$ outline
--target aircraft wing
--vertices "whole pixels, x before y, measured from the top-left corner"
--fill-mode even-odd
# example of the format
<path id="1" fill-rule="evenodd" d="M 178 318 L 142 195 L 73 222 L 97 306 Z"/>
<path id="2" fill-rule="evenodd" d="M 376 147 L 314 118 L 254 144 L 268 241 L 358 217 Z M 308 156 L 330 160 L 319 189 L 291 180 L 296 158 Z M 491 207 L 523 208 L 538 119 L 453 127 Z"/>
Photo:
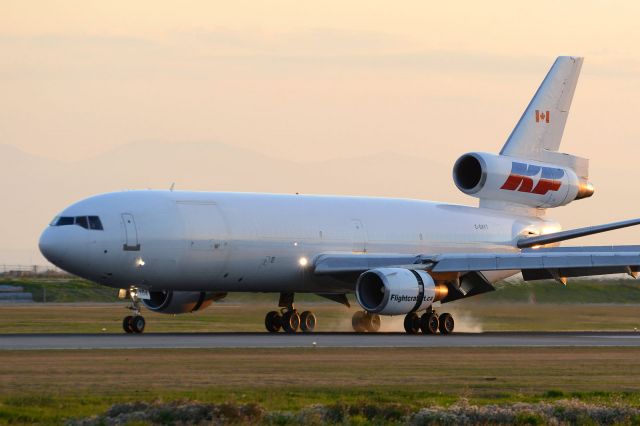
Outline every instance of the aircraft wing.
<path id="1" fill-rule="evenodd" d="M 584 246 L 578 247 L 527 248 L 519 252 L 503 253 L 462 253 L 418 254 L 375 254 L 327 253 L 319 255 L 313 263 L 315 274 L 330 276 L 354 283 L 357 276 L 372 268 L 391 267 L 430 271 L 436 280 L 441 280 L 447 285 L 448 294 L 440 303 L 445 303 L 483 293 L 496 290 L 482 273 L 504 270 L 522 271 L 524 280 L 554 279 L 566 285 L 568 277 L 572 277 L 626 273 L 636 278 L 640 269 L 640 246 Z"/>
<path id="2" fill-rule="evenodd" d="M 464 273 L 485 271 L 516 270 L 522 271 L 525 280 L 623 273 L 635 274 L 640 269 L 640 246 L 583 246 L 579 247 L 560 247 L 528 249 L 513 253 L 445 253 L 429 255 L 421 254 L 370 254 L 330 253 L 318 255 L 314 263 L 314 273 L 320 275 L 332 275 L 361 273 L 373 268 L 382 267 L 402 267 L 410 269 L 421 269 L 438 273 Z"/>

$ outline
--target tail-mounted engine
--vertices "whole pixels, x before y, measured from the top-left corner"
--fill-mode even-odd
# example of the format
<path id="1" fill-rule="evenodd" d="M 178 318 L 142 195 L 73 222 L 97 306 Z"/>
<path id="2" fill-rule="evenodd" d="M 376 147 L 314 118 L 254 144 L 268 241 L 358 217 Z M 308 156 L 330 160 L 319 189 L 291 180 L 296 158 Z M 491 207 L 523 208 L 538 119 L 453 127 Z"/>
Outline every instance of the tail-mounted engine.
<path id="1" fill-rule="evenodd" d="M 453 178 L 457 187 L 464 193 L 481 199 L 501 201 L 539 208 L 545 208 L 562 206 L 578 199 L 589 197 L 595 192 L 586 177 L 580 177 L 572 168 L 536 161 L 519 159 L 514 157 L 473 152 L 465 154 L 456 161 L 453 170 Z"/>
<path id="2" fill-rule="evenodd" d="M 178 314 L 198 311 L 207 307 L 213 302 L 221 299 L 225 297 L 227 293 L 196 292 L 192 291 L 152 291 L 150 294 L 150 299 L 142 299 L 143 304 L 149 309 L 155 312 L 170 314 Z"/>
<path id="3" fill-rule="evenodd" d="M 367 312 L 389 315 L 405 314 L 426 309 L 434 302 L 441 300 L 447 296 L 448 288 L 444 285 L 436 284 L 432 278 L 427 272 L 400 268 L 376 268 L 365 272 L 357 279 L 356 294 L 359 303 Z"/>

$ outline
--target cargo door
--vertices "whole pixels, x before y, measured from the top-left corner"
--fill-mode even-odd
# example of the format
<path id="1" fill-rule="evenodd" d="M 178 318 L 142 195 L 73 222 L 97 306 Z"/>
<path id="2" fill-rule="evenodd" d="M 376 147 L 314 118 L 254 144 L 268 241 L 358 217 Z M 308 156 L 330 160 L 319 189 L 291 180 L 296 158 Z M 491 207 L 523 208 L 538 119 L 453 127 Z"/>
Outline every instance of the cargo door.
<path id="1" fill-rule="evenodd" d="M 229 233 L 227 225 L 217 205 L 213 202 L 179 201 L 177 205 L 184 225 L 184 238 L 186 245 L 183 261 L 184 270 L 191 274 L 195 274 L 204 277 L 213 278 L 219 274 L 225 266 L 228 255 L 228 243 Z"/>

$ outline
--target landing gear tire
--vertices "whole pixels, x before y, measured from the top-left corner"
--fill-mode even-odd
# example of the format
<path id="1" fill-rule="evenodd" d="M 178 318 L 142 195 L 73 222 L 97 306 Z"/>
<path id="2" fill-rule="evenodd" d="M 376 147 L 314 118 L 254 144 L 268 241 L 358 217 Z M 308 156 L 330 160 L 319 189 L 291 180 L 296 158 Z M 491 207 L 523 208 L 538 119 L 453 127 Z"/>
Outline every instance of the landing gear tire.
<path id="1" fill-rule="evenodd" d="M 368 314 L 367 317 L 369 318 L 367 324 L 367 331 L 372 332 L 378 332 L 380 328 L 381 324 L 381 320 L 379 315 L 377 314 Z"/>
<path id="2" fill-rule="evenodd" d="M 420 328 L 424 334 L 436 334 L 438 331 L 439 323 L 438 316 L 433 312 L 427 312 L 420 317 Z"/>
<path id="3" fill-rule="evenodd" d="M 357 311 L 352 318 L 352 326 L 355 332 L 376 332 L 380 329 L 381 321 L 379 315 L 363 311 Z"/>
<path id="4" fill-rule="evenodd" d="M 271 333 L 275 333 L 279 331 L 282 327 L 282 317 L 280 313 L 276 311 L 271 311 L 266 314 L 265 320 L 265 326 L 267 330 Z"/>
<path id="5" fill-rule="evenodd" d="M 300 326 L 300 317 L 296 310 L 289 310 L 283 314 L 282 319 L 282 326 L 285 332 L 290 333 L 296 333 Z"/>
<path id="6" fill-rule="evenodd" d="M 124 317 L 122 325 L 124 331 L 128 334 L 134 333 L 139 334 L 143 333 L 146 323 L 145 319 L 140 314 L 142 305 L 141 300 L 138 296 L 138 288 L 132 286 L 126 290 L 121 288 L 119 298 L 129 297 L 132 300 L 127 308 L 134 314 Z"/>
<path id="7" fill-rule="evenodd" d="M 138 334 L 143 333 L 146 323 L 145 318 L 140 315 L 135 315 L 137 316 L 133 316 L 130 322 L 131 329 L 134 333 Z"/>
<path id="8" fill-rule="evenodd" d="M 358 311 L 353 314 L 352 319 L 352 326 L 354 331 L 360 333 L 362 333 L 366 331 L 366 327 L 365 320 L 366 313 L 363 311 Z"/>
<path id="9" fill-rule="evenodd" d="M 420 317 L 414 312 L 413 312 L 406 315 L 404 321 L 404 328 L 407 334 L 417 334 L 420 330 Z"/>
<path id="10" fill-rule="evenodd" d="M 300 316 L 300 324 L 301 330 L 305 333 L 310 333 L 314 331 L 316 324 L 316 317 L 312 312 L 308 311 L 304 311 Z"/>
<path id="11" fill-rule="evenodd" d="M 454 320 L 452 315 L 448 313 L 444 313 L 439 317 L 438 322 L 439 323 L 438 327 L 441 333 L 445 335 L 453 333 L 454 327 Z"/>
<path id="12" fill-rule="evenodd" d="M 123 330 L 126 332 L 124 333 L 130 334 L 134 332 L 132 328 L 131 323 L 133 319 L 133 316 L 126 316 L 123 320 L 122 324 Z"/>

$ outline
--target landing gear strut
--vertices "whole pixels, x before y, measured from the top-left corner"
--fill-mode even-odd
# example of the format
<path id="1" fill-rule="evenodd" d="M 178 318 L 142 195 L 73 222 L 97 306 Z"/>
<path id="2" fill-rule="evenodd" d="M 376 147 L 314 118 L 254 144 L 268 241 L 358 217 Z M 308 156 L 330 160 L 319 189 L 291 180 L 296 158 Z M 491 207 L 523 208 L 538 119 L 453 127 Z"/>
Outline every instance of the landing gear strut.
<path id="1" fill-rule="evenodd" d="M 126 308 L 132 311 L 133 315 L 129 315 L 124 318 L 122 323 L 123 329 L 127 334 L 135 333 L 138 334 L 143 333 L 146 323 L 144 317 L 140 314 L 141 306 L 140 300 L 137 296 L 137 289 L 132 286 L 126 293 L 125 297 L 129 296 L 131 300 L 130 305 Z"/>
<path id="2" fill-rule="evenodd" d="M 265 326 L 267 330 L 272 333 L 276 333 L 282 329 L 287 333 L 296 333 L 299 329 L 306 333 L 314 332 L 317 321 L 315 314 L 310 311 L 305 311 L 300 314 L 294 307 L 293 301 L 294 297 L 294 293 L 281 293 L 279 303 L 280 311 L 272 311 L 268 312 L 265 318 Z"/>
<path id="3" fill-rule="evenodd" d="M 439 316 L 436 313 L 431 307 L 421 316 L 414 312 L 407 314 L 404 321 L 404 325 L 405 331 L 409 334 L 417 334 L 420 330 L 424 334 L 436 334 L 439 332 L 444 335 L 451 334 L 454 328 L 454 320 L 452 315 L 448 313 L 444 313 Z"/>
<path id="4" fill-rule="evenodd" d="M 380 316 L 377 314 L 364 311 L 358 311 L 353 314 L 352 320 L 352 326 L 355 332 L 375 332 L 379 331 L 381 323 Z"/>

